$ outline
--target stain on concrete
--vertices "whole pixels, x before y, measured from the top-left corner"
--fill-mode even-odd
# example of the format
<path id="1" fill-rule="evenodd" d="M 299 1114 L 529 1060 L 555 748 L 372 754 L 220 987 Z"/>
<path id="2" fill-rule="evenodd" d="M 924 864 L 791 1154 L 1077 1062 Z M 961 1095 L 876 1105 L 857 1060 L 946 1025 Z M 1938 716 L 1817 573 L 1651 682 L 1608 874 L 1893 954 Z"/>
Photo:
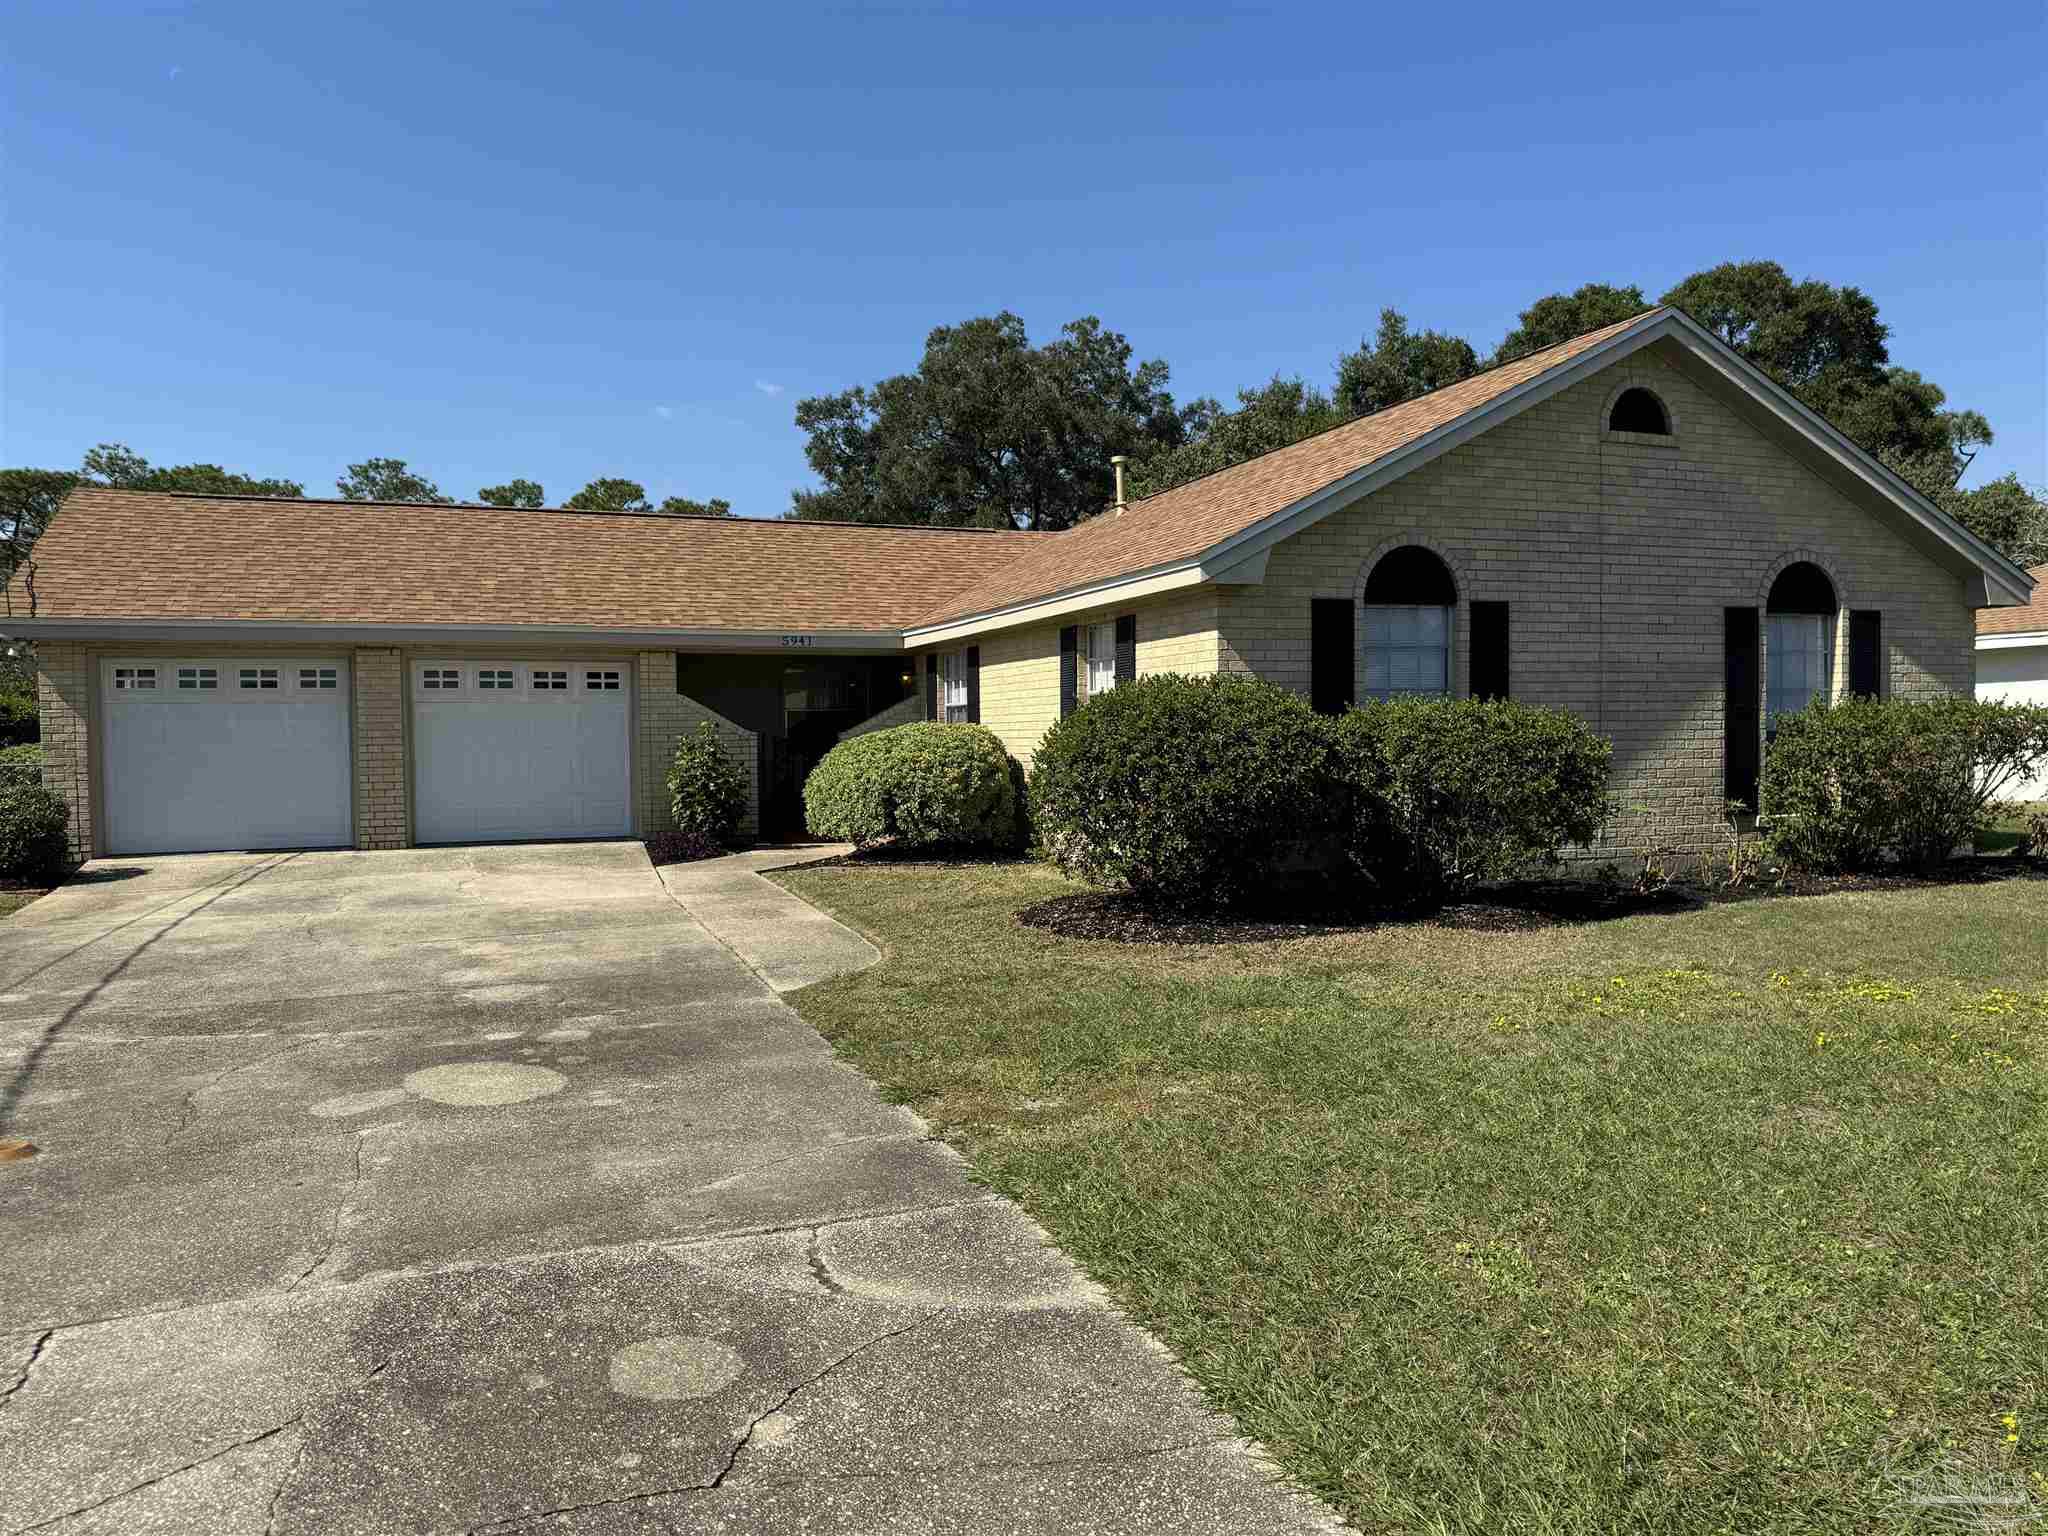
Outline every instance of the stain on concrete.
<path id="1" fill-rule="evenodd" d="M 486 1061 L 444 1065 L 413 1072 L 403 1080 L 406 1091 L 440 1104 L 471 1107 L 496 1106 L 525 1102 L 559 1092 L 567 1086 L 568 1078 L 548 1068 L 513 1062 Z"/>
<path id="2" fill-rule="evenodd" d="M 744 1362 L 735 1350 L 715 1340 L 689 1335 L 672 1335 L 643 1340 L 624 1347 L 611 1356 L 608 1373 L 611 1389 L 621 1395 L 657 1401 L 700 1400 L 732 1384 L 745 1372 Z"/>
<path id="3" fill-rule="evenodd" d="M 408 1102 L 412 1095 L 403 1087 L 344 1095 L 326 1099 L 309 1107 L 308 1113 L 321 1118 L 342 1118 L 371 1113 Z"/>

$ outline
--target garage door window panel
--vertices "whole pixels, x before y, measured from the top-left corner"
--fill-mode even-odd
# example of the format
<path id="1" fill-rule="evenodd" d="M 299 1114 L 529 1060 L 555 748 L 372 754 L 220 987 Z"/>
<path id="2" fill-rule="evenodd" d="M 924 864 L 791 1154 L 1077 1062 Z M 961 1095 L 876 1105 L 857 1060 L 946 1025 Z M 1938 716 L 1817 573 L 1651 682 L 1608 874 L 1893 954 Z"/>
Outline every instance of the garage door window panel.
<path id="1" fill-rule="evenodd" d="M 451 692 L 461 689 L 461 670 L 453 668 L 430 668 L 423 669 L 421 676 L 421 686 L 424 692 Z"/>
<path id="2" fill-rule="evenodd" d="M 569 673 L 565 670 L 535 668 L 530 674 L 532 688 L 536 693 L 555 694 L 563 694 L 569 692 Z"/>
<path id="3" fill-rule="evenodd" d="M 622 684 L 621 673 L 615 670 L 588 670 L 585 674 L 585 682 L 586 690 L 596 692 L 615 692 L 620 690 Z"/>
<path id="4" fill-rule="evenodd" d="M 273 667 L 241 668 L 238 672 L 238 687 L 243 690 L 258 691 L 277 691 L 280 687 L 280 669 Z"/>
<path id="5" fill-rule="evenodd" d="M 177 689 L 183 693 L 218 692 L 219 678 L 218 669 L 213 667 L 188 667 L 182 666 L 177 669 Z"/>
<path id="6" fill-rule="evenodd" d="M 339 686 L 339 669 L 332 667 L 302 667 L 297 670 L 297 685 L 303 691 L 316 692 L 337 690 Z"/>
<path id="7" fill-rule="evenodd" d="M 113 687 L 118 692 L 155 692 L 158 687 L 157 669 L 153 667 L 115 667 L 113 671 Z"/>

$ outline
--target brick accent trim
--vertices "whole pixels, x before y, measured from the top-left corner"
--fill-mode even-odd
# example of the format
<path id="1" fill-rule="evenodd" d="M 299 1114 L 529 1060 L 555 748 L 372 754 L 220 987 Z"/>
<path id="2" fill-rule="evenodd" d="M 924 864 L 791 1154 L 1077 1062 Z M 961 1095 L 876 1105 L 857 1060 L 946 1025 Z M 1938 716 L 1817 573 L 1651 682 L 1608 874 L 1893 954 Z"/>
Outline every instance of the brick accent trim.
<path id="1" fill-rule="evenodd" d="M 73 857 L 84 861 L 97 853 L 93 797 L 94 715 L 97 661 L 82 643 L 42 641 L 36 645 L 38 707 L 44 760 L 42 772 L 44 784 L 64 800 L 70 811 L 66 840 Z"/>
<path id="2" fill-rule="evenodd" d="M 351 654 L 352 723 L 355 847 L 366 850 L 405 848 L 412 843 L 410 815 L 411 777 L 408 747 L 409 703 L 404 655 L 397 648 L 360 648 Z"/>

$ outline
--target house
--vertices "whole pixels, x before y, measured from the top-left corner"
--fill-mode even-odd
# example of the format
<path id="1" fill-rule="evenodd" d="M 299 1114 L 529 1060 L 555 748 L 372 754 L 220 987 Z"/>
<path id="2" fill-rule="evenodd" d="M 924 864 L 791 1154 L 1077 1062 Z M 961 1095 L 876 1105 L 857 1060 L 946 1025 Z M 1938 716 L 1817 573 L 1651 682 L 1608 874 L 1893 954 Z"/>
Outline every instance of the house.
<path id="1" fill-rule="evenodd" d="M 79 849 L 95 853 L 628 835 L 664 825 L 664 768 L 679 734 L 707 720 L 751 776 L 750 825 L 771 838 L 797 831 L 800 777 L 832 741 L 914 717 L 982 722 L 1027 763 L 1047 727 L 1094 692 L 1146 672 L 1251 673 L 1301 691 L 1323 709 L 1400 692 L 1496 695 L 1572 708 L 1616 743 L 1613 848 L 1706 848 L 1724 836 L 1727 800 L 1751 801 L 1770 718 L 1820 695 L 1967 691 L 1978 609 L 2013 611 L 2035 596 L 2034 583 L 1681 313 L 1659 308 L 1150 498 L 1057 533 L 892 528 L 448 506 L 279 501 L 77 490 L 7 591 L 11 632 L 37 642 L 47 779 L 71 802 Z"/>
<path id="2" fill-rule="evenodd" d="M 2037 584 L 2031 602 L 2023 606 L 1985 609 L 1976 616 L 1976 695 L 1980 698 L 2048 706 L 2048 564 L 2031 568 L 2028 573 Z M 2048 800 L 2048 765 L 2038 765 L 2032 776 L 2016 781 L 2007 793 L 2021 800 Z"/>

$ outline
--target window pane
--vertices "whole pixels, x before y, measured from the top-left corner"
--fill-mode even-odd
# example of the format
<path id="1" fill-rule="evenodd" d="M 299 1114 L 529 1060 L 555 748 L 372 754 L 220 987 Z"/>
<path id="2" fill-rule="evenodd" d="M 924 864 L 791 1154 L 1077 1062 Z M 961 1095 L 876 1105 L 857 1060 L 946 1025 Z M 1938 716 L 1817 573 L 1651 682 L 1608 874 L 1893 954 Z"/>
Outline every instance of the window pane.
<path id="1" fill-rule="evenodd" d="M 1368 651 L 1366 657 L 1365 686 L 1368 692 L 1383 693 L 1390 687 L 1390 653 L 1383 648 Z"/>
<path id="2" fill-rule="evenodd" d="M 1449 610 L 1439 607 L 1414 609 L 1416 639 L 1419 644 L 1438 646 L 1447 643 Z"/>

